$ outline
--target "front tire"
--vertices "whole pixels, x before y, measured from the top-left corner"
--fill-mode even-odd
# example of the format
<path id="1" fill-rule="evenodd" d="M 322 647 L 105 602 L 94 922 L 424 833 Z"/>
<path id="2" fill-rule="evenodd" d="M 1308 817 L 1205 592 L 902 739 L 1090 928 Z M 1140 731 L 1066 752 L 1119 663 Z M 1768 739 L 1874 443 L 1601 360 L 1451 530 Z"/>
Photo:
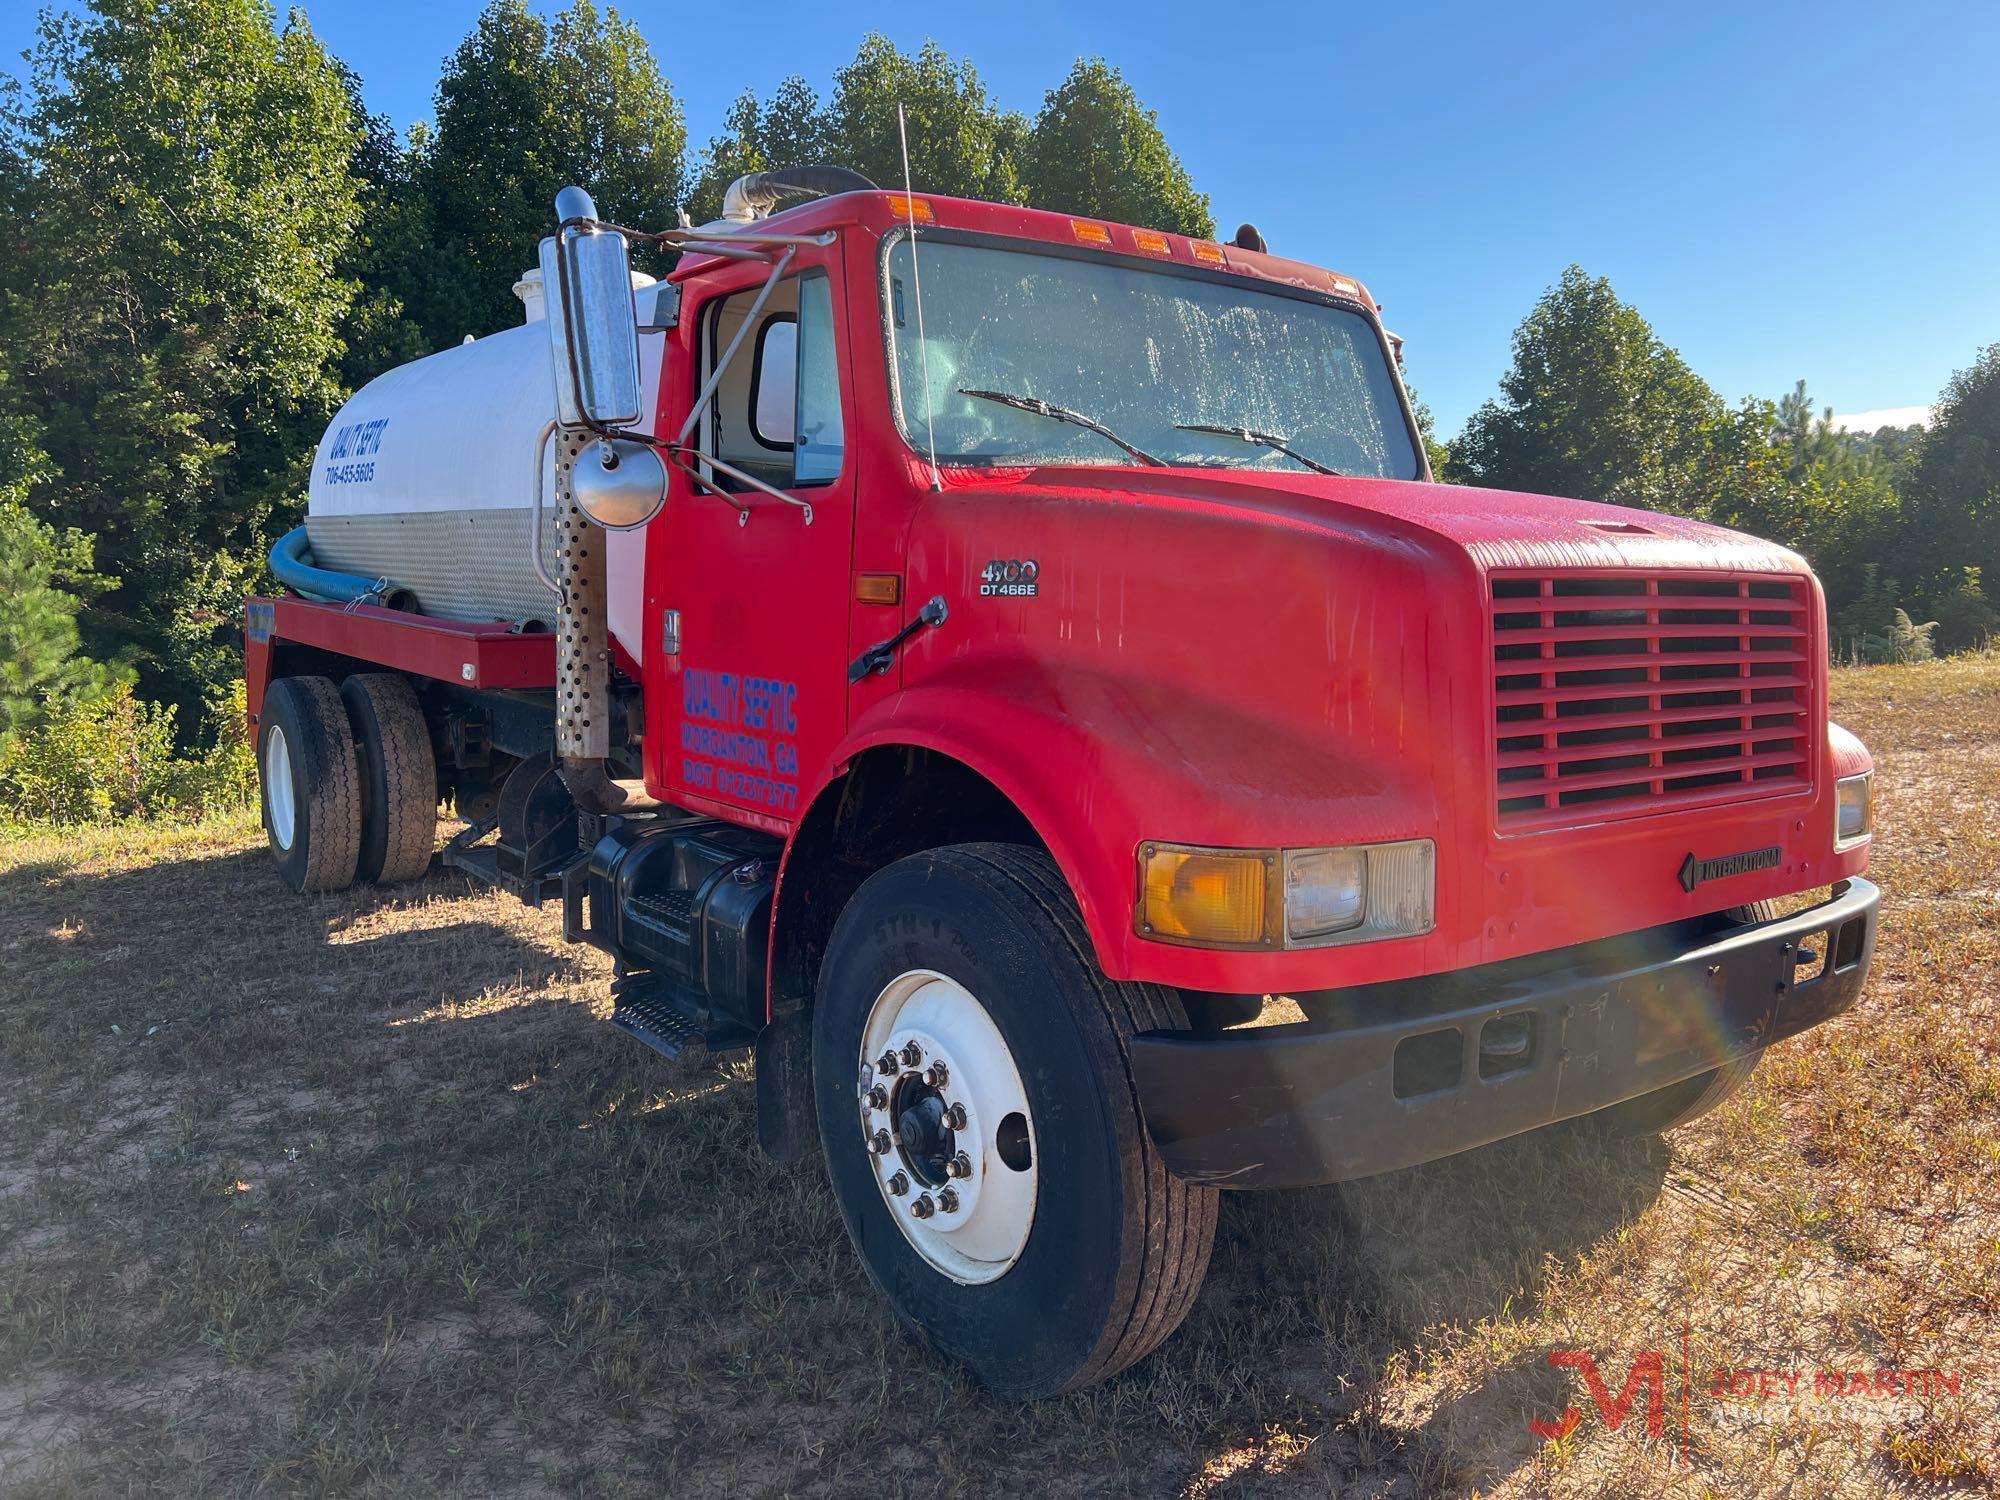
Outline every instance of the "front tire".
<path id="1" fill-rule="evenodd" d="M 1003 1396 L 1041 1397 L 1095 1383 L 1138 1360 L 1170 1335 L 1192 1306 L 1214 1239 L 1217 1192 L 1169 1177 L 1148 1138 L 1129 1072 L 1128 1041 L 1135 1032 L 1186 1025 L 1177 997 L 1160 987 L 1109 981 L 1097 967 L 1080 916 L 1052 860 L 1036 850 L 976 843 L 927 852 L 893 863 L 865 882 L 838 919 L 824 960 L 814 1018 L 814 1080 L 819 1126 L 835 1196 L 862 1262 L 905 1326 Z"/>
<path id="2" fill-rule="evenodd" d="M 361 797 L 355 744 L 340 693 L 326 677 L 279 678 L 268 687 L 259 715 L 258 758 L 262 811 L 270 849 L 282 878 L 295 890 L 304 893 L 339 891 L 353 884 L 361 835 Z"/>

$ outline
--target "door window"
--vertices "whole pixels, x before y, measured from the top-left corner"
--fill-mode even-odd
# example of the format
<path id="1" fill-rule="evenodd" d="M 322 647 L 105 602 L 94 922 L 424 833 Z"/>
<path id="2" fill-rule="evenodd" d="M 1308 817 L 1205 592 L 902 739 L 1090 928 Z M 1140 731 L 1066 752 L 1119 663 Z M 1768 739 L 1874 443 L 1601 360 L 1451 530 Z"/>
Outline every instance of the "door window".
<path id="1" fill-rule="evenodd" d="M 795 488 L 827 484 L 838 478 L 844 455 L 843 420 L 834 345 L 831 285 L 823 273 L 780 282 L 757 314 L 758 322 L 726 369 L 713 398 L 708 419 L 710 450 L 718 458 L 774 487 Z M 709 370 L 740 332 L 761 288 L 751 288 L 719 300 L 709 318 L 706 357 Z M 714 477 L 719 486 L 733 490 L 745 487 L 718 471 Z"/>

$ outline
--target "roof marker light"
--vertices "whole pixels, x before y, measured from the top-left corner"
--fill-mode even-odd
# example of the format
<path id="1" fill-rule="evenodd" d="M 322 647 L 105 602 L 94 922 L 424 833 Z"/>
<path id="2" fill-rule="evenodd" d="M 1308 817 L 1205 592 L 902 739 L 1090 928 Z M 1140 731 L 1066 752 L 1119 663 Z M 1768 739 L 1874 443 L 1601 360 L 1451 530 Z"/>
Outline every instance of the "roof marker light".
<path id="1" fill-rule="evenodd" d="M 1163 257 L 1171 255 L 1170 244 L 1165 234 L 1149 230 L 1139 229 L 1134 231 L 1133 237 L 1136 248 L 1144 253 Z"/>
<path id="2" fill-rule="evenodd" d="M 1221 246 L 1209 242 L 1191 241 L 1191 250 L 1197 260 L 1213 266 L 1226 266 L 1226 257 Z"/>
<path id="3" fill-rule="evenodd" d="M 1070 222 L 1074 237 L 1080 243 L 1092 245 L 1101 248 L 1111 248 L 1113 243 L 1109 229 L 1104 225 L 1072 219 Z"/>
<path id="4" fill-rule="evenodd" d="M 887 194 L 887 204 L 895 217 L 907 223 L 913 220 L 918 223 L 935 223 L 935 216 L 931 204 L 926 200 L 903 194 Z"/>

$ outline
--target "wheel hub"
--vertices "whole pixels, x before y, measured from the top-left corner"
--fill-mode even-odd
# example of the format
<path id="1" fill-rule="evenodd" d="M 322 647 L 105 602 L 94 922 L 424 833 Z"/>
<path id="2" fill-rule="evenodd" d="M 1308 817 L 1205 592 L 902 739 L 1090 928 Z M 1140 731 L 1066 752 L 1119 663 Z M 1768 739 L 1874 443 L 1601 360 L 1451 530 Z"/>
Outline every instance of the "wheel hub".
<path id="1" fill-rule="evenodd" d="M 293 842 L 296 818 L 288 742 L 282 728 L 274 724 L 267 731 L 264 750 L 263 781 L 269 830 L 279 849 L 289 850 Z"/>
<path id="2" fill-rule="evenodd" d="M 948 1166 L 956 1151 L 955 1133 L 946 1122 L 946 1099 L 921 1078 L 906 1076 L 899 1080 L 891 1099 L 892 1133 L 898 1153 L 913 1176 L 928 1187 L 941 1187 L 949 1181 Z"/>
<path id="3" fill-rule="evenodd" d="M 1020 1257 L 1032 1225 L 1037 1187 L 1032 1121 L 1018 1067 L 990 1014 L 963 985 L 931 970 L 909 971 L 885 987 L 870 1010 L 859 1048 L 857 1099 L 860 1132 L 889 1211 L 914 1248 L 939 1271 L 962 1283 L 985 1283 L 1005 1274 Z"/>

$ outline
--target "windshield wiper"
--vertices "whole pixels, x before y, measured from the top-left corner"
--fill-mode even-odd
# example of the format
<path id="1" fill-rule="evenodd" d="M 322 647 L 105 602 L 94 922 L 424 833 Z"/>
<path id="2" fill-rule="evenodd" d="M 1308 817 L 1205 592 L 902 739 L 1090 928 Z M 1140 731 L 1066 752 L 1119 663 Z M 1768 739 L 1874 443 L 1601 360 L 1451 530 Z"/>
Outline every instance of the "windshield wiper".
<path id="1" fill-rule="evenodd" d="M 959 394 L 990 401 L 1080 427 L 1106 439 L 1137 460 L 1149 466 L 1166 467 L 1165 461 L 1125 440 L 1103 424 L 1079 412 L 1038 399 L 995 390 L 960 388 Z"/>
<path id="2" fill-rule="evenodd" d="M 1272 449 L 1323 475 L 1344 477 L 1341 472 L 1294 449 L 1284 437 L 1243 427 L 1212 424 L 1177 424 L 1177 430 L 1234 437 L 1242 441 Z"/>

